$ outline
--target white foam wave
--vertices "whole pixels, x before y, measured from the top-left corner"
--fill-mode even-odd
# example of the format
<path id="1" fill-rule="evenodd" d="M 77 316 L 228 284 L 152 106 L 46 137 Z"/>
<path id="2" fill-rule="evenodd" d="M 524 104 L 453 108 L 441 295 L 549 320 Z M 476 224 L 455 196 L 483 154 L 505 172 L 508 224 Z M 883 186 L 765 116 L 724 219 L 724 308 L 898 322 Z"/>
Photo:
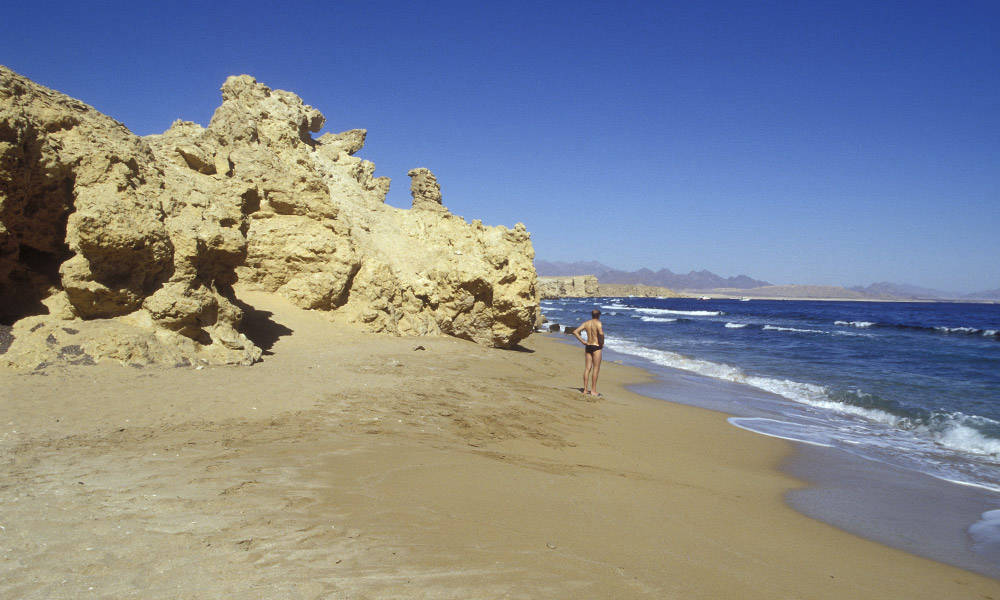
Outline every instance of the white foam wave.
<path id="1" fill-rule="evenodd" d="M 938 326 L 933 328 L 937 331 L 946 334 L 954 334 L 981 335 L 985 337 L 1000 337 L 1000 334 L 997 329 L 983 329 L 963 326 L 959 327 Z"/>
<path id="2" fill-rule="evenodd" d="M 937 443 L 948 448 L 981 455 L 1000 457 L 1000 440 L 985 436 L 978 430 L 963 423 L 968 417 L 959 413 L 953 413 L 945 424 L 937 427 L 922 425 L 916 428 L 919 432 L 924 433 L 930 437 Z"/>
<path id="3" fill-rule="evenodd" d="M 956 479 L 941 475 L 932 473 L 932 475 L 941 480 L 960 485 L 988 490 L 995 492 L 1000 492 L 1000 487 L 993 485 L 975 482 L 965 481 L 967 480 Z"/>
<path id="4" fill-rule="evenodd" d="M 688 316 L 718 316 L 724 314 L 722 311 L 702 311 L 694 310 L 690 311 L 665 309 L 647 308 L 635 308 L 636 311 L 646 314 L 666 314 Z"/>
<path id="5" fill-rule="evenodd" d="M 739 428 L 756 433 L 787 440 L 823 447 L 833 447 L 832 443 L 809 438 L 808 435 L 793 435 L 802 432 L 803 427 L 794 423 L 765 418 L 749 417 L 731 417 L 726 421 Z"/>
<path id="6" fill-rule="evenodd" d="M 794 401 L 802 404 L 825 409 L 842 414 L 854 415 L 860 417 L 887 425 L 895 425 L 899 420 L 892 415 L 876 409 L 871 409 L 844 403 L 831 399 L 826 388 L 819 385 L 780 379 L 744 375 L 740 382 Z"/>
<path id="7" fill-rule="evenodd" d="M 769 325 L 765 325 L 762 329 L 767 330 L 803 333 L 828 333 L 827 331 L 811 329 L 804 329 L 788 327 L 784 327 Z"/>
<path id="8" fill-rule="evenodd" d="M 835 321 L 834 325 L 841 326 L 846 326 L 858 328 L 868 328 L 876 324 L 874 322 L 862 321 Z"/>
<path id="9" fill-rule="evenodd" d="M 973 541 L 973 546 L 976 551 L 989 554 L 1000 553 L 1000 510 L 990 510 L 981 514 L 981 519 L 968 528 L 968 532 Z"/>
<path id="10" fill-rule="evenodd" d="M 626 340 L 611 340 L 606 343 L 613 350 L 647 359 L 657 364 L 693 372 L 709 377 L 752 386 L 801 403 L 825 407 L 835 408 L 839 405 L 860 411 L 868 409 L 842 404 L 829 399 L 824 387 L 812 384 L 748 375 L 738 368 L 725 364 L 687 357 L 677 353 L 649 348 Z"/>
<path id="11" fill-rule="evenodd" d="M 648 316 L 641 316 L 640 319 L 645 322 L 675 322 L 679 320 L 676 318 L 667 318 Z"/>
<path id="12" fill-rule="evenodd" d="M 613 304 L 600 305 L 601 308 L 606 309 L 616 309 L 627 310 L 631 310 L 634 308 L 623 304 L 617 303 L 611 303 Z"/>
<path id="13" fill-rule="evenodd" d="M 697 359 L 692 359 L 676 353 L 648 348 L 626 340 L 607 340 L 606 345 L 616 351 L 641 357 L 664 366 L 690 371 L 707 376 L 715 378 L 742 382 L 742 372 L 735 368 L 730 366 Z"/>
<path id="14" fill-rule="evenodd" d="M 955 327 L 939 326 L 934 328 L 935 330 L 940 331 L 946 333 L 962 333 L 969 334 L 981 332 L 978 328 L 966 327 Z"/>
<path id="15" fill-rule="evenodd" d="M 832 334 L 841 336 L 858 337 L 866 337 L 871 338 L 876 337 L 875 334 L 869 333 L 856 332 L 848 331 L 833 331 Z"/>
<path id="16" fill-rule="evenodd" d="M 739 328 L 744 328 L 748 326 L 748 324 L 746 323 L 739 323 L 727 322 L 725 325 L 726 328 L 736 329 Z"/>
<path id="17" fill-rule="evenodd" d="M 693 372 L 709 377 L 748 385 L 800 403 L 864 417 L 883 422 L 895 422 L 895 418 L 881 411 L 873 410 L 837 402 L 829 398 L 826 388 L 818 385 L 787 380 L 748 375 L 739 368 L 720 363 L 691 358 L 672 352 L 653 349 L 626 341 L 614 340 L 606 343 L 613 350 L 642 357 L 661 365 Z"/>

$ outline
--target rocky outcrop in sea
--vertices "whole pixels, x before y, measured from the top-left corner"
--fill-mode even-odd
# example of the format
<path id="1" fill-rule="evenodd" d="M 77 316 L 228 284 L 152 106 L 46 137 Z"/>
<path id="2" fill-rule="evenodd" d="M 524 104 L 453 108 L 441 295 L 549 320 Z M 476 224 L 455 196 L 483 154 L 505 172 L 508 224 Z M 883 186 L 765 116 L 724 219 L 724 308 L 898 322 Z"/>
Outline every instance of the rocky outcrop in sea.
<path id="1" fill-rule="evenodd" d="M 567 297 L 622 297 L 626 296 L 649 297 L 677 297 L 681 295 L 668 288 L 635 284 L 611 284 L 601 283 L 595 275 L 579 275 L 575 276 L 538 277 L 538 286 L 541 299 L 551 299 Z"/>

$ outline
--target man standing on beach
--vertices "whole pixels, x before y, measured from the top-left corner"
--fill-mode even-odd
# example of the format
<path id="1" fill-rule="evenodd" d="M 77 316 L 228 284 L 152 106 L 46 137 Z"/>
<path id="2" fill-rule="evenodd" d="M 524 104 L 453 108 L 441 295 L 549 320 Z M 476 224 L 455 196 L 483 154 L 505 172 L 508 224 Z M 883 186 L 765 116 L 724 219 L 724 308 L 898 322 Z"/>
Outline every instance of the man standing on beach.
<path id="1" fill-rule="evenodd" d="M 602 351 L 604 343 L 604 334 L 599 310 L 595 309 L 591 312 L 592 318 L 575 329 L 572 334 L 585 346 L 585 368 L 583 378 L 584 383 L 583 394 L 598 395 L 597 384 L 602 357 Z M 586 340 L 580 335 L 582 331 L 586 332 Z"/>

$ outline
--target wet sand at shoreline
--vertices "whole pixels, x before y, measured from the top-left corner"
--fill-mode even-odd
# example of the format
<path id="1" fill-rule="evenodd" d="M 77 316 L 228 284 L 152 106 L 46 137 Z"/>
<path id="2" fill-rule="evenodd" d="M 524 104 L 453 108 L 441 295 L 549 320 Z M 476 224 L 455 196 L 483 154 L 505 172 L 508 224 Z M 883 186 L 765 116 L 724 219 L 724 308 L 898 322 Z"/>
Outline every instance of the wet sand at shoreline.
<path id="1" fill-rule="evenodd" d="M 520 351 L 491 350 L 451 338 L 389 338 L 363 334 L 269 295 L 245 293 L 256 337 L 270 353 L 254 367 L 207 367 L 203 369 L 124 368 L 116 365 L 51 369 L 39 376 L 0 370 L 0 446 L 4 474 L 0 489 L 0 596 L 22 598 L 134 597 L 405 598 L 791 598 L 1000 598 L 1000 582 L 879 545 L 798 514 L 783 503 L 784 492 L 802 484 L 777 469 L 792 445 L 730 427 L 721 413 L 645 398 L 623 388 L 649 379 L 641 370 L 605 362 L 601 376 L 602 399 L 586 398 L 579 393 L 582 352 L 545 336 L 531 336 Z"/>

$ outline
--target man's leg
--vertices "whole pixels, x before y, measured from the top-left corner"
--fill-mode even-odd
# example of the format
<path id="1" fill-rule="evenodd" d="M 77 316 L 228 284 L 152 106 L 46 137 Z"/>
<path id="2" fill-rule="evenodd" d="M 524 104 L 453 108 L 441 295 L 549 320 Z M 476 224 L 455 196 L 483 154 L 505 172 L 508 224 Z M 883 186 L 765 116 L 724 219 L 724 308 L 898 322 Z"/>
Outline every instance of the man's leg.
<path id="1" fill-rule="evenodd" d="M 589 393 L 590 387 L 590 378 L 593 365 L 593 358 L 592 353 L 585 351 L 585 368 L 583 376 L 583 393 Z"/>
<path id="2" fill-rule="evenodd" d="M 591 393 L 594 395 L 598 395 L 597 383 L 602 359 L 602 350 L 597 350 L 591 354 L 592 358 L 592 368 L 591 375 L 592 373 Z"/>

